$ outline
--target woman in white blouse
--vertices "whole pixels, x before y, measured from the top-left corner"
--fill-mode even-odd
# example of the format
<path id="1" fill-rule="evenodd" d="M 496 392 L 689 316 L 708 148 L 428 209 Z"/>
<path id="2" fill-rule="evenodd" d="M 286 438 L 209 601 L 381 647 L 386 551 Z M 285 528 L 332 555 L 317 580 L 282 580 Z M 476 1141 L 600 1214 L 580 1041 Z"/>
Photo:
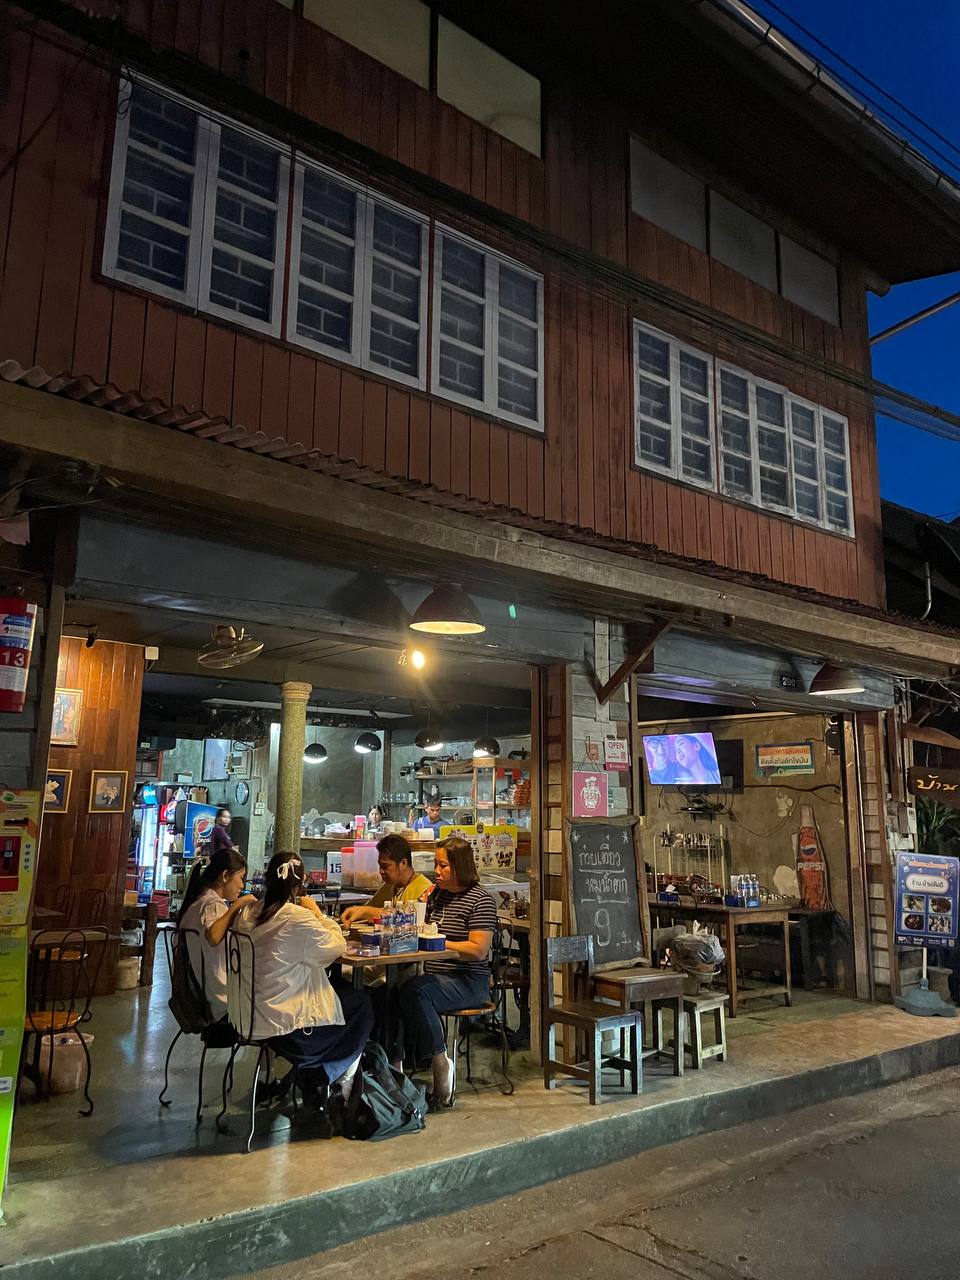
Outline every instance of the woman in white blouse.
<path id="1" fill-rule="evenodd" d="M 312 897 L 301 894 L 306 876 L 304 865 L 297 853 L 275 853 L 266 870 L 264 899 L 240 913 L 234 928 L 250 935 L 254 949 L 253 1038 L 265 1040 L 273 1050 L 298 1068 L 297 1082 L 314 1108 L 322 1108 L 327 1085 L 333 1085 L 345 1101 L 349 1097 L 359 1060 L 373 1027 L 373 1010 L 366 992 L 349 990 L 334 991 L 326 969 L 343 955 L 347 944 L 338 923 L 322 913 Z M 251 995 L 249 965 L 244 967 L 241 954 L 239 991 L 231 990 L 230 995 L 243 1001 L 243 1007 L 232 1011 L 232 1021 L 248 1024 Z"/>
<path id="2" fill-rule="evenodd" d="M 190 931 L 184 934 L 191 966 L 198 983 L 202 984 L 214 1022 L 225 1018 L 228 1012 L 225 953 L 223 943 L 227 931 L 240 909 L 257 901 L 253 895 L 242 895 L 246 872 L 246 862 L 236 849 L 221 848 L 209 858 L 198 859 L 192 871 L 177 919 L 177 927 Z"/>

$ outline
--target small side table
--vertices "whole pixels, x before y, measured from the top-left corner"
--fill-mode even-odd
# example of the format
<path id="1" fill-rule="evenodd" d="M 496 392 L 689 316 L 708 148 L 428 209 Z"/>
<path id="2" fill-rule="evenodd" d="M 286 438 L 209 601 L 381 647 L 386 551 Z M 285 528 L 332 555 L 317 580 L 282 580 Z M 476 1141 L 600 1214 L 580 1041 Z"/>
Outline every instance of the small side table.
<path id="1" fill-rule="evenodd" d="M 622 1011 L 627 1012 L 653 1001 L 663 1002 L 673 1006 L 678 1027 L 682 1022 L 683 976 L 669 971 L 645 967 L 636 967 L 628 969 L 604 971 L 593 975 L 593 990 L 595 998 L 614 1002 Z M 680 1038 L 676 1036 L 674 1046 L 669 1052 L 673 1062 L 673 1074 L 678 1077 L 684 1075 L 684 1053 Z M 654 1043 L 652 1048 L 644 1049 L 642 1055 L 644 1059 L 668 1052 L 654 1031 Z"/>

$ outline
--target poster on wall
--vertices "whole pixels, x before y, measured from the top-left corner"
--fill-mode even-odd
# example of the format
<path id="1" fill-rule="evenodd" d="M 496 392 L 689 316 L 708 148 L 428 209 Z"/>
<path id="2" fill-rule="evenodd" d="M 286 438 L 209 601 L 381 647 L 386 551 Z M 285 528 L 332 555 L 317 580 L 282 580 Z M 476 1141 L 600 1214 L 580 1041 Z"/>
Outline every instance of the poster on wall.
<path id="1" fill-rule="evenodd" d="M 762 777 L 773 777 L 792 774 L 815 774 L 814 747 L 811 741 L 801 743 L 756 745 L 757 774 Z"/>
<path id="2" fill-rule="evenodd" d="M 205 739 L 203 746 L 202 769 L 202 780 L 206 782 L 213 781 L 225 781 L 229 778 L 228 761 L 232 744 L 231 739 Z"/>
<path id="3" fill-rule="evenodd" d="M 515 871 L 518 829 L 515 825 L 479 825 L 442 826 L 440 830 L 440 838 L 445 839 L 453 835 L 460 835 L 469 842 L 473 849 L 478 871 L 481 875 L 490 874 L 508 875 Z"/>
<path id="4" fill-rule="evenodd" d="M 958 934 L 958 889 L 960 885 L 960 860 L 952 857 L 901 852 L 897 854 L 896 937 L 896 946 L 942 946 L 955 942 Z"/>
<path id="5" fill-rule="evenodd" d="M 605 773 L 594 771 L 573 771 L 573 817 L 607 817 L 609 812 L 608 779 Z"/>
<path id="6" fill-rule="evenodd" d="M 630 766 L 629 746 L 627 738 L 607 737 L 604 741 L 604 751 L 605 769 L 609 771 L 628 771 Z"/>

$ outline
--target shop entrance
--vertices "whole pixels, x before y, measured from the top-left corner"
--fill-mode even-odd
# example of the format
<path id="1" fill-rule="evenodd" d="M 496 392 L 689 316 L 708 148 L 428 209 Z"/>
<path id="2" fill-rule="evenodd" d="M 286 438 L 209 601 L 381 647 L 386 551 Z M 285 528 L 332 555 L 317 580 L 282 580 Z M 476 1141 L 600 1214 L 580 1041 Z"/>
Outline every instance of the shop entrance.
<path id="1" fill-rule="evenodd" d="M 728 1018 L 747 1017 L 751 1026 L 799 1017 L 830 1002 L 842 1013 L 857 994 L 854 920 L 865 890 L 853 869 L 850 823 L 858 802 L 849 792 L 850 773 L 845 767 L 844 716 L 815 707 L 788 710 L 704 700 L 683 701 L 638 681 L 635 747 L 642 766 L 643 835 L 655 945 L 663 951 L 673 928 L 705 929 L 719 936 L 726 956 L 725 968 L 711 986 L 728 994 Z"/>

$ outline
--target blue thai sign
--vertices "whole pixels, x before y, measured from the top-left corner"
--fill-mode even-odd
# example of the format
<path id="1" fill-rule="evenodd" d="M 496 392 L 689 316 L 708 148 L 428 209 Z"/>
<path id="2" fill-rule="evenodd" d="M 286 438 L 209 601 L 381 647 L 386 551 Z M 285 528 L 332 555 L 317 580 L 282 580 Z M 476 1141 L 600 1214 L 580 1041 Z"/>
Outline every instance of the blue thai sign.
<path id="1" fill-rule="evenodd" d="M 960 884 L 960 860 L 953 857 L 899 853 L 897 857 L 897 883 L 895 932 L 897 945 L 940 946 L 955 942 L 958 932 L 958 888 Z"/>

